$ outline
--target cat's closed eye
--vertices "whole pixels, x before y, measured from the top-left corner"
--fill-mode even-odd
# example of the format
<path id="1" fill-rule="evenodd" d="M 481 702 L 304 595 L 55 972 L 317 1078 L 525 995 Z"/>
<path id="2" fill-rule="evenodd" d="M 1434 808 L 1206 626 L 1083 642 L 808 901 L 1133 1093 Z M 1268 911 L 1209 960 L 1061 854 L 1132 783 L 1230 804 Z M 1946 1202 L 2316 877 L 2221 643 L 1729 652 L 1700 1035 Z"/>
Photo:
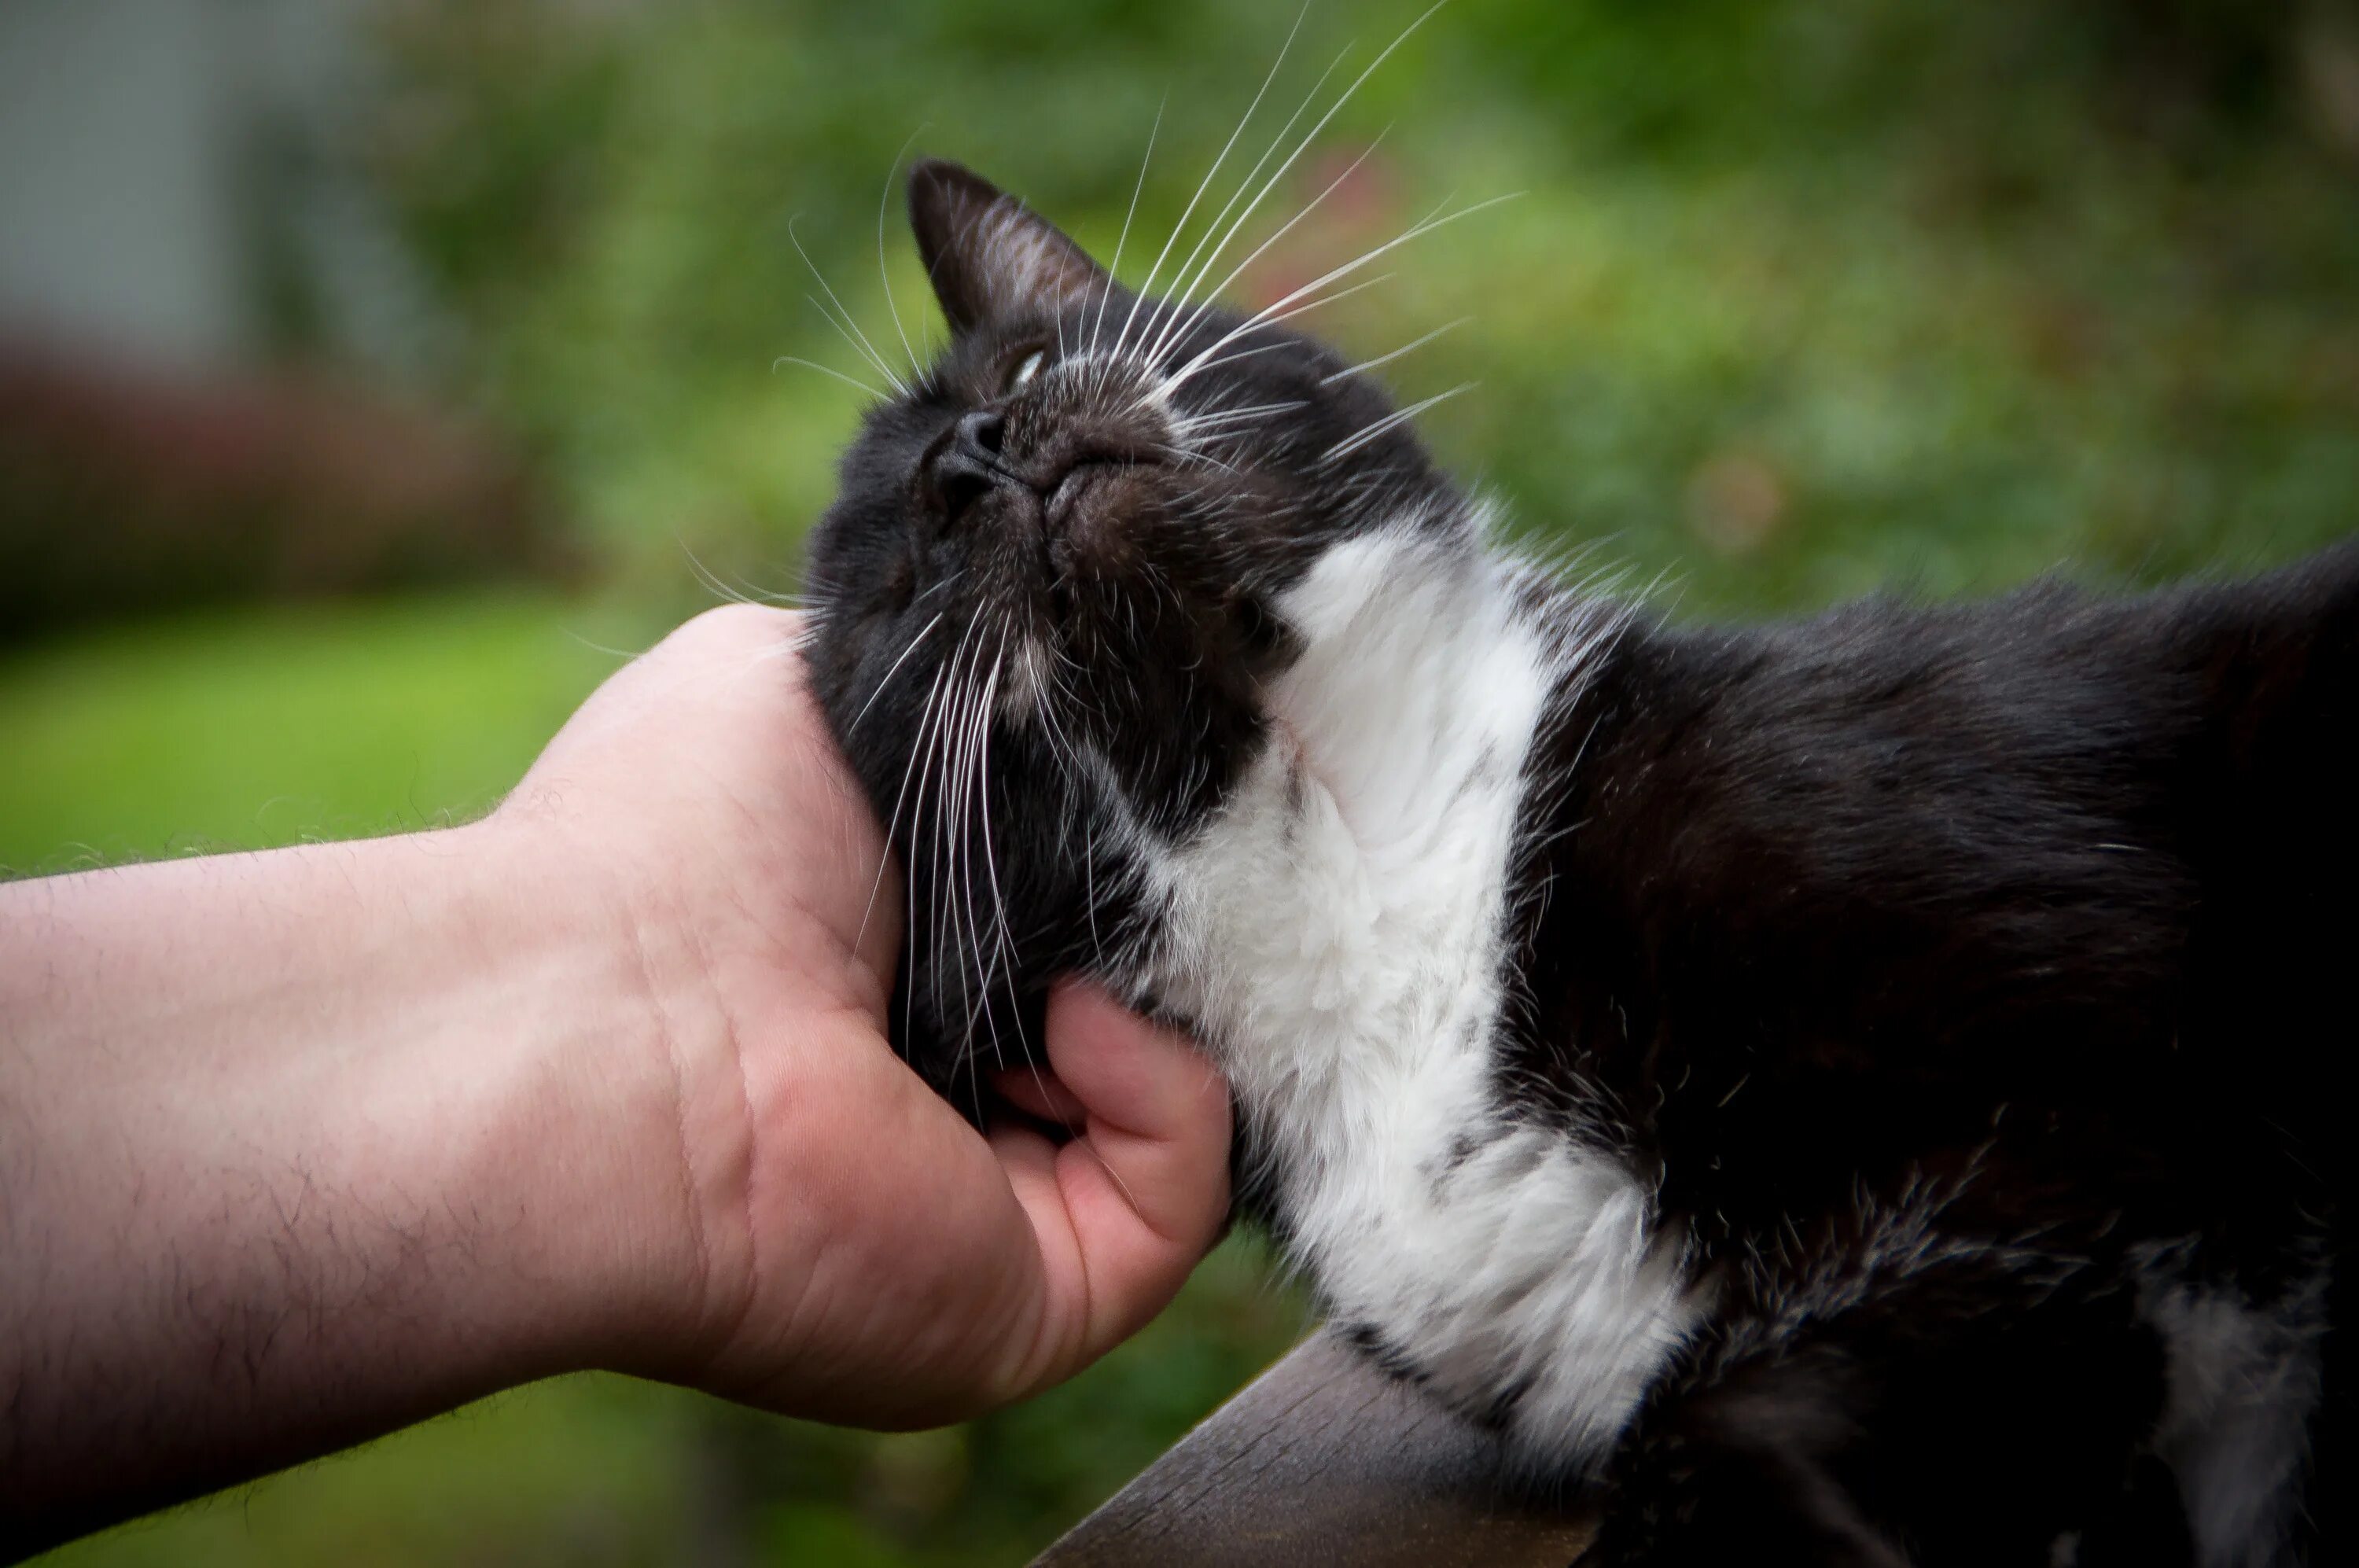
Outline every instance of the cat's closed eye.
<path id="1" fill-rule="evenodd" d="M 1024 355 L 1014 366 L 1007 376 L 1002 395 L 1011 395 L 1020 390 L 1033 379 L 1045 362 L 1045 350 L 1036 349 Z"/>
<path id="2" fill-rule="evenodd" d="M 894 555 L 882 579 L 882 593 L 872 612 L 880 615 L 899 613 L 908 607 L 915 593 L 916 562 L 907 552 Z"/>

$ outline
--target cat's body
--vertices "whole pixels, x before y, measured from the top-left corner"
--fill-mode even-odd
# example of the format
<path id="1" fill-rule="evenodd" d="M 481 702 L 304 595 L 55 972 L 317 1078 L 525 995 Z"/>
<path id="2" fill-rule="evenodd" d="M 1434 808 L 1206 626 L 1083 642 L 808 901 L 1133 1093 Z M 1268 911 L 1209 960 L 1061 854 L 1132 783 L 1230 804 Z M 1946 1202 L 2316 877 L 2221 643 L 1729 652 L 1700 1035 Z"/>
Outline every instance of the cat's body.
<path id="1" fill-rule="evenodd" d="M 1145 315 L 1055 232 L 969 175 L 929 165 L 912 182 L 920 242 L 961 340 L 929 385 L 874 419 L 816 549 L 819 687 L 902 854 L 913 911 L 900 1024 L 911 1060 L 955 1094 L 988 1052 L 1014 1051 L 1049 977 L 1081 968 L 1191 1026 L 1230 1078 L 1239 1109 L 1239 1197 L 1301 1265 L 1341 1328 L 1381 1365 L 1505 1434 L 1527 1470 L 1599 1497 L 1603 1562 L 2325 1562 L 2332 1486 L 2303 1486 L 2310 1464 L 2338 1465 L 2343 1372 L 2325 1353 L 2346 1180 L 2335 1069 L 2359 1029 L 2335 1013 L 2359 860 L 2343 768 L 2359 708 L 2359 548 L 2258 583 L 2105 602 L 2053 585 L 1961 610 L 1871 604 L 1756 630 L 1684 630 L 1549 581 L 1493 550 L 1479 516 L 1340 361 L 1273 328 L 1148 304 Z"/>
<path id="2" fill-rule="evenodd" d="M 1304 624 L 1341 618 L 1332 583 L 1375 584 L 1350 635 L 1324 637 L 1272 692 L 1287 725 L 1192 859 L 1228 909 L 1206 1032 L 1239 1040 L 1240 1099 L 1289 1150 L 1266 1202 L 1348 1334 L 1391 1368 L 1559 1462 L 1625 1474 L 1608 1533 L 1647 1531 L 1652 1512 L 1726 1508 L 1732 1555 L 1776 1540 L 1763 1486 L 1821 1533 L 1862 1494 L 1862 1527 L 1919 1479 L 1950 1535 L 1916 1543 L 1928 1561 L 1994 1562 L 2095 1522 L 2074 1512 L 2091 1490 L 2135 1486 L 2145 1452 L 2175 1472 L 2203 1561 L 2266 1561 L 2294 1533 L 2325 1330 L 2328 1226 L 2343 1186 L 2338 1060 L 2359 1030 L 2338 1013 L 2355 836 L 2340 820 L 2359 684 L 2359 550 L 2260 583 L 2102 602 L 2053 584 L 1965 610 L 1863 604 L 1797 626 L 1690 633 L 1633 619 L 1599 638 L 1597 606 L 1413 545 L 1378 566 L 1340 551 L 1306 583 Z M 1976 1466 L 1995 1516 L 1958 1513 Z M 1827 1496 L 1789 1479 L 1822 1465 Z"/>

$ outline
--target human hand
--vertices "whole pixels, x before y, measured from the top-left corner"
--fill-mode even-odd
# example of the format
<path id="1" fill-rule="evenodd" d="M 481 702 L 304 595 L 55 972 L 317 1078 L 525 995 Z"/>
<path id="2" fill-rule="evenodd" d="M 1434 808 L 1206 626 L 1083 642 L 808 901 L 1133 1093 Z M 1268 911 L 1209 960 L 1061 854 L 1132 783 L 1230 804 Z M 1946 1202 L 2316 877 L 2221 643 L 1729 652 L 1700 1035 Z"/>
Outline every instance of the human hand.
<path id="1" fill-rule="evenodd" d="M 1166 1303 L 1218 1232 L 1227 1208 L 1228 1099 L 1218 1074 L 1182 1042 L 1080 986 L 1060 989 L 1048 1009 L 1048 1077 L 1006 1085 L 1027 1109 L 1071 1123 L 1079 1136 L 1060 1147 L 1030 1129 L 977 1133 L 890 1052 L 884 1028 L 900 930 L 897 886 L 877 826 L 801 677 L 794 615 L 742 605 L 703 615 L 606 684 L 562 730 L 487 828 L 526 846 L 527 862 L 571 868 L 576 897 L 605 899 L 646 972 L 653 1030 L 618 1034 L 617 1049 L 641 1056 L 600 1066 L 630 1091 L 612 1134 L 618 1291 L 635 1308 L 613 1320 L 603 1357 L 617 1367 L 800 1415 L 881 1427 L 938 1423 L 1004 1402 L 1065 1378 L 1134 1332 Z"/>
<path id="2" fill-rule="evenodd" d="M 884 1031 L 899 899 L 876 828 L 800 679 L 791 615 L 738 607 L 701 616 L 593 694 L 499 811 L 466 827 L 0 885 L 0 1559 L 324 1452 L 539 1376 L 598 1366 L 658 1377 L 798 1414 L 882 1426 L 944 1421 L 1068 1377 L 1142 1323 L 1175 1292 L 1225 1213 L 1228 1102 L 1220 1078 L 1179 1040 L 1075 988 L 1050 1000 L 1047 1077 L 1006 1084 L 1015 1101 L 1080 1132 L 1061 1148 L 1027 1130 L 977 1134 L 891 1053 Z"/>

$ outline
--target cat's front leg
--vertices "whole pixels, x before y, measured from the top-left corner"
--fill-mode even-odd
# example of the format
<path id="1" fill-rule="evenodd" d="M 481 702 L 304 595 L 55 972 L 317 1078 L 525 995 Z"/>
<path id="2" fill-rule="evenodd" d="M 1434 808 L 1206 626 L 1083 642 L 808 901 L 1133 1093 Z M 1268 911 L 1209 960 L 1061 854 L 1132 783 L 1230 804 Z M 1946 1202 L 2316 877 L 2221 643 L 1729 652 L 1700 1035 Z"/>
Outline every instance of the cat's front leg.
<path id="1" fill-rule="evenodd" d="M 2190 1558 L 2170 1476 L 2142 1449 L 2163 1399 L 2164 1356 L 2153 1334 L 2136 1322 L 2129 1293 L 2085 1258 L 1908 1227 L 1907 1247 L 1857 1230 L 1784 1266 L 1752 1268 L 1723 1294 L 1723 1310 L 1647 1402 L 1607 1468 L 1601 1535 L 1582 1568 L 1650 1568 L 1750 1563 L 1867 1568 L 2128 1563 L 2161 1568 Z"/>

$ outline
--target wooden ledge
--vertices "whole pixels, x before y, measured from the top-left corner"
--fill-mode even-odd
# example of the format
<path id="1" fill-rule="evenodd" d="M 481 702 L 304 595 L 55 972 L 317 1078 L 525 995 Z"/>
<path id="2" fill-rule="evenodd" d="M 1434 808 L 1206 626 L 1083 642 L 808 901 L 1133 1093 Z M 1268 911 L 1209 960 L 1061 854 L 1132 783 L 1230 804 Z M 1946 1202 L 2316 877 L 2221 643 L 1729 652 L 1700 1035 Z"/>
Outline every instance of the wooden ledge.
<path id="1" fill-rule="evenodd" d="M 1321 1333 L 1310 1338 L 1224 1405 L 1124 1489 L 1035 1560 L 1041 1568 L 1291 1568 L 1325 1563 L 1400 1568 L 1483 1564 L 1511 1568 L 1567 1568 L 1593 1533 L 1587 1521 L 1514 1498 L 1504 1486 L 1497 1440 L 1463 1423 Z"/>

